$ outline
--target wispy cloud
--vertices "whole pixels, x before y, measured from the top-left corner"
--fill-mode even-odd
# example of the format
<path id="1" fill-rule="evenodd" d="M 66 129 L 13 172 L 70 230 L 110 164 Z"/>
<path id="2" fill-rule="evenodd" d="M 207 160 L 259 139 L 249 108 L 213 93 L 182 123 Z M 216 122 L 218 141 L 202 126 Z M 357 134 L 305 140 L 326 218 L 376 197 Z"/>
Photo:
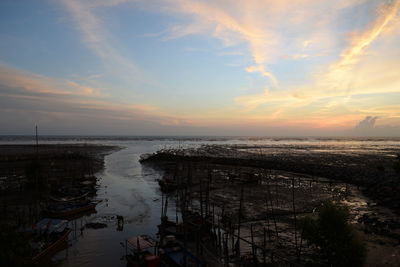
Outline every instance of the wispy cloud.
<path id="1" fill-rule="evenodd" d="M 59 0 L 63 5 L 71 16 L 77 28 L 82 34 L 84 42 L 90 50 L 100 58 L 110 73 L 125 80 L 130 82 L 135 81 L 150 81 L 149 77 L 133 62 L 125 57 L 121 54 L 121 48 L 116 39 L 108 30 L 104 21 L 96 15 L 96 8 L 118 5 L 129 1 L 122 0 L 90 1 L 68 0 Z"/>
<path id="2" fill-rule="evenodd" d="M 400 8 L 400 1 L 395 0 L 390 3 L 381 5 L 377 11 L 378 15 L 374 22 L 364 31 L 351 33 L 351 43 L 349 47 L 341 54 L 340 60 L 331 66 L 331 71 L 329 75 L 336 77 L 340 71 L 346 71 L 359 61 L 367 49 L 379 36 L 396 17 Z"/>
<path id="3" fill-rule="evenodd" d="M 171 15 L 180 16 L 187 19 L 186 23 L 174 25 L 170 28 L 169 33 L 165 39 L 174 39 L 195 34 L 201 34 L 219 39 L 227 47 L 245 44 L 250 54 L 251 60 L 249 65 L 244 67 L 246 71 L 259 73 L 271 81 L 271 86 L 278 87 L 278 78 L 270 66 L 283 58 L 297 60 L 324 54 L 334 43 L 338 36 L 333 34 L 334 24 L 342 10 L 354 7 L 363 4 L 367 0 L 342 0 L 331 2 L 325 2 L 310 0 L 254 1 L 256 0 L 229 2 L 221 1 L 171 0 L 159 0 L 157 1 L 160 10 Z M 152 4 L 150 9 L 155 7 Z"/>
<path id="4" fill-rule="evenodd" d="M 163 9 L 170 14 L 178 14 L 189 15 L 193 17 L 192 21 L 185 25 L 181 25 L 173 26 L 170 30 L 170 35 L 166 38 L 177 38 L 193 34 L 206 34 L 221 40 L 225 46 L 233 46 L 242 44 L 246 44 L 251 54 L 253 61 L 256 65 L 248 68 L 253 69 L 257 69 L 264 76 L 270 78 L 274 85 L 277 83 L 276 78 L 271 72 L 267 70 L 267 64 L 275 57 L 272 51 L 274 46 L 278 44 L 279 35 L 275 32 L 271 31 L 256 19 L 251 17 L 261 13 L 255 12 L 257 7 L 249 5 L 245 2 L 239 2 L 231 3 L 229 7 L 227 3 L 223 1 L 200 1 L 186 0 L 184 1 L 178 0 L 176 1 L 162 1 L 168 5 Z M 244 12 L 245 16 L 238 16 L 238 12 Z"/>
<path id="5" fill-rule="evenodd" d="M 9 88 L 18 88 L 34 94 L 45 94 L 70 96 L 74 95 L 77 96 L 89 96 L 102 97 L 106 96 L 100 88 L 96 88 L 91 86 L 74 81 L 68 80 L 57 80 L 45 76 L 32 73 L 15 68 L 3 63 L 0 63 L 0 84 L 8 87 Z"/>
<path id="6" fill-rule="evenodd" d="M 278 82 L 276 78 L 272 73 L 267 71 L 263 65 L 258 65 L 254 66 L 250 66 L 246 68 L 246 71 L 250 73 L 255 72 L 261 73 L 261 75 L 267 77 L 271 79 L 273 85 L 276 87 L 278 86 Z"/>
<path id="7" fill-rule="evenodd" d="M 70 114 L 69 117 L 85 115 L 100 122 L 107 118 L 122 121 L 133 121 L 150 122 L 159 125 L 192 125 L 191 120 L 184 116 L 176 116 L 162 110 L 158 107 L 153 105 L 140 103 L 124 103 L 111 101 L 100 89 L 89 86 L 70 80 L 59 80 L 19 70 L 4 64 L 0 64 L 0 97 L 1 95 L 0 111 L 11 111 L 26 112 L 26 115 L 36 112 L 52 114 Z M 1 115 L 0 119 L 4 119 Z"/>
<path id="8" fill-rule="evenodd" d="M 255 109 L 264 104 L 273 105 L 285 105 L 286 112 L 294 111 L 300 107 L 308 106 L 322 99 L 333 99 L 327 104 L 312 107 L 315 113 L 329 109 L 333 109 L 336 105 L 339 98 L 351 103 L 349 96 L 355 95 L 395 93 L 400 91 L 399 69 L 400 65 L 397 60 L 391 59 L 390 53 L 393 53 L 393 49 L 388 49 L 384 46 L 369 50 L 374 41 L 378 40 L 387 29 L 394 23 L 398 13 L 400 5 L 400 1 L 394 1 L 389 4 L 384 4 L 378 7 L 376 18 L 369 24 L 365 30 L 351 34 L 352 37 L 349 46 L 343 50 L 338 61 L 321 68 L 322 72 L 316 74 L 312 83 L 281 90 L 272 90 L 266 89 L 260 94 L 249 95 L 236 98 L 236 102 L 244 106 L 248 112 Z M 371 53 L 379 54 L 379 57 L 370 56 Z M 306 40 L 305 47 L 311 44 Z M 397 33 L 397 40 L 400 39 L 398 33 Z M 393 38 L 393 36 L 385 36 L 386 37 Z"/>
<path id="9" fill-rule="evenodd" d="M 71 94 L 71 91 L 63 89 L 56 82 L 49 78 L 24 71 L 14 68 L 3 63 L 0 63 L 0 83 L 7 86 L 11 88 L 21 88 L 27 91 L 37 93 L 43 93 L 59 95 L 64 95 Z"/>

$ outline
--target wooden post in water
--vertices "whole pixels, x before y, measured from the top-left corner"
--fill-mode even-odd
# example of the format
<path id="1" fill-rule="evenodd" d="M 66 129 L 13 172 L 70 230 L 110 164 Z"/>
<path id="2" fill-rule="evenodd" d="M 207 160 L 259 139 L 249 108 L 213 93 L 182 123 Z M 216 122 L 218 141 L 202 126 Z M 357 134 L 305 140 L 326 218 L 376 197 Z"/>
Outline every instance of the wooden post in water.
<path id="1" fill-rule="evenodd" d="M 161 213 L 161 220 L 163 218 L 164 212 L 163 213 L 164 205 L 164 194 L 162 191 L 162 198 Z"/>
<path id="2" fill-rule="evenodd" d="M 176 209 L 175 214 L 176 224 L 178 224 L 178 207 L 179 197 L 179 193 L 177 192 L 176 191 L 175 205 L 176 203 L 175 208 Z"/>
<path id="3" fill-rule="evenodd" d="M 204 216 L 203 211 L 203 194 L 202 183 L 202 179 L 200 176 L 200 213 L 203 221 Z"/>
<path id="4" fill-rule="evenodd" d="M 250 225 L 251 235 L 251 240 L 252 252 L 253 264 L 256 265 L 257 258 L 255 257 L 257 257 L 256 254 L 256 248 L 254 242 L 253 224 Z"/>
<path id="5" fill-rule="evenodd" d="M 298 254 L 299 249 L 298 251 L 297 233 L 297 220 L 296 216 L 295 201 L 295 181 L 293 175 L 292 178 L 292 204 L 293 208 L 294 226 L 294 233 L 295 241 L 296 253 Z"/>
<path id="6" fill-rule="evenodd" d="M 229 229 L 230 227 L 231 239 L 231 245 L 232 253 L 235 253 L 235 249 L 234 238 L 234 233 L 235 229 L 232 224 L 232 221 L 230 221 L 230 225 Z"/>
<path id="7" fill-rule="evenodd" d="M 278 237 L 278 232 L 277 225 L 274 213 L 273 203 L 272 201 L 272 197 L 269 185 L 267 185 L 267 191 L 269 198 L 266 199 L 268 203 L 268 199 L 269 199 L 270 204 L 271 208 L 271 215 L 274 223 L 276 235 L 276 241 L 278 241 L 279 235 Z"/>
<path id="8" fill-rule="evenodd" d="M 239 206 L 238 219 L 238 236 L 236 246 L 237 244 L 236 252 L 238 257 L 240 258 L 240 237 L 241 221 L 242 213 L 243 197 L 244 189 L 242 185 L 241 190 L 241 194 Z"/>
<path id="9" fill-rule="evenodd" d="M 264 247 L 263 252 L 263 264 L 266 265 L 266 230 L 264 226 L 263 228 L 263 249 Z"/>
<path id="10" fill-rule="evenodd" d="M 38 128 L 36 124 L 35 128 L 35 132 L 36 146 L 36 153 L 37 155 L 35 156 L 38 156 Z"/>
<path id="11" fill-rule="evenodd" d="M 218 218 L 218 251 L 221 256 L 222 254 L 222 248 L 221 233 L 220 218 Z"/>

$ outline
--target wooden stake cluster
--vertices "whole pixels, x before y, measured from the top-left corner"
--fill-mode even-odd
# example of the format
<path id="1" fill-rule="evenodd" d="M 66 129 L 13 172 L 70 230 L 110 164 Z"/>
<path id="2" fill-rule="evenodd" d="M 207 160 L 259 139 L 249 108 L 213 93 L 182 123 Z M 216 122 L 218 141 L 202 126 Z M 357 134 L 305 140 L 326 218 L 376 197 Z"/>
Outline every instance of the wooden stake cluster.
<path id="1" fill-rule="evenodd" d="M 219 266 L 228 266 L 228 262 L 240 265 L 249 264 L 253 266 L 264 266 L 279 261 L 291 266 L 300 266 L 301 256 L 304 245 L 298 223 L 298 215 L 296 207 L 296 190 L 302 186 L 302 182 L 294 177 L 281 183 L 291 188 L 291 202 L 284 206 L 286 208 L 291 206 L 291 213 L 286 216 L 293 217 L 293 229 L 283 229 L 278 227 L 277 212 L 283 204 L 278 198 L 280 189 L 277 184 L 272 183 L 271 174 L 268 170 L 263 174 L 264 184 L 266 188 L 264 205 L 265 217 L 262 221 L 257 221 L 248 222 L 244 220 L 245 214 L 246 184 L 240 185 L 240 196 L 236 215 L 226 211 L 225 204 L 218 204 L 213 201 L 213 173 L 211 166 L 207 164 L 207 170 L 202 170 L 205 175 L 198 177 L 193 176 L 200 167 L 191 163 L 184 165 L 178 164 L 182 171 L 176 170 L 175 180 L 178 184 L 175 194 L 175 225 L 182 225 L 184 246 L 193 249 L 195 254 L 207 261 L 215 263 Z M 194 238 L 189 238 L 193 234 L 189 232 L 189 217 L 197 212 L 202 221 Z M 161 218 L 167 218 L 167 214 L 169 195 L 174 194 L 170 192 L 162 195 Z M 288 256 L 288 251 L 281 252 L 282 244 L 292 245 L 293 253 Z M 310 180 L 310 189 L 316 181 Z M 251 236 L 244 236 L 248 229 Z M 179 221 L 179 212 L 183 220 Z M 289 238 L 292 233 L 293 238 Z M 240 174 L 240 170 L 236 169 Z"/>

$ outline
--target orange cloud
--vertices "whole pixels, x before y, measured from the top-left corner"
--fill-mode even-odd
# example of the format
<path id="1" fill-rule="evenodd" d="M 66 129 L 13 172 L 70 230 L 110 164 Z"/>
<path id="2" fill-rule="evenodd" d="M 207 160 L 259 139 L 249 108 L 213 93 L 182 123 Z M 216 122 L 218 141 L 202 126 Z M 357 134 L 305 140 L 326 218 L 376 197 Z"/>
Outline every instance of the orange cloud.
<path id="1" fill-rule="evenodd" d="M 106 96 L 106 95 L 102 93 L 100 89 L 87 86 L 79 84 L 76 82 L 72 81 L 68 81 L 67 84 L 69 86 L 77 89 L 77 94 L 83 94 L 81 95 L 91 96 L 102 97 Z"/>
<path id="2" fill-rule="evenodd" d="M 263 93 L 238 97 L 234 101 L 244 107 L 244 111 L 248 113 L 255 112 L 262 105 L 272 106 L 278 110 L 285 109 L 285 116 L 290 116 L 290 113 L 298 113 L 299 108 L 304 109 L 299 113 L 311 112 L 324 114 L 324 118 L 334 116 L 338 106 L 351 108 L 354 101 L 351 97 L 355 95 L 400 93 L 400 64 L 394 53 L 396 44 L 400 38 L 397 31 L 397 37 L 381 35 L 394 23 L 400 7 L 400 1 L 396 1 L 389 5 L 380 6 L 378 16 L 365 31 L 355 34 L 349 47 L 342 52 L 340 60 L 333 64 L 329 65 L 328 72 L 315 75 L 314 80 L 311 84 L 297 87 L 278 90 L 271 90 L 265 89 Z M 366 53 L 373 42 L 379 39 L 391 39 L 391 41 Z M 371 106 L 377 103 L 371 101 L 367 104 Z M 356 111 L 352 108 L 354 112 L 362 113 L 360 110 Z M 308 107 L 309 111 L 303 110 Z M 369 56 L 371 54 L 380 56 Z"/>
<path id="3" fill-rule="evenodd" d="M 332 72 L 334 72 L 338 69 L 344 68 L 354 64 L 359 60 L 359 58 L 371 44 L 385 29 L 388 25 L 391 22 L 395 19 L 400 8 L 400 1 L 396 0 L 389 4 L 380 6 L 378 12 L 380 13 L 377 18 L 368 29 L 360 33 L 353 33 L 352 35 L 351 46 L 342 53 L 340 61 L 332 66 Z"/>
<path id="4" fill-rule="evenodd" d="M 8 86 L 14 88 L 22 88 L 27 91 L 38 93 L 63 94 L 71 94 L 71 92 L 67 90 L 62 89 L 52 80 L 46 77 L 34 74 L 17 69 L 4 64 L 0 63 L 0 83 Z"/>

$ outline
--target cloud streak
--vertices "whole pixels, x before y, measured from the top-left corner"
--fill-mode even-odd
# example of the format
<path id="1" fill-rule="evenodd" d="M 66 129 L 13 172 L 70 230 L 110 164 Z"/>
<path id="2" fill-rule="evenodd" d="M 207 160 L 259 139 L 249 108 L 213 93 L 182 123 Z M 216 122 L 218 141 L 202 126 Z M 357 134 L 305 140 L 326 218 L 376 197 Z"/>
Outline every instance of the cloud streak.
<path id="1" fill-rule="evenodd" d="M 391 3 L 381 5 L 377 11 L 379 14 L 375 20 L 365 31 L 357 33 L 352 33 L 351 44 L 341 55 L 340 60 L 336 63 L 332 65 L 330 74 L 329 75 L 336 79 L 338 75 L 344 75 L 338 72 L 345 71 L 357 63 L 361 58 L 361 57 L 372 43 L 375 40 L 382 34 L 388 26 L 396 17 L 400 8 L 400 1 L 395 0 Z"/>
<path id="2" fill-rule="evenodd" d="M 66 116 L 70 118 L 83 116 L 91 118 L 99 122 L 105 119 L 109 120 L 112 119 L 120 121 L 137 121 L 142 124 L 147 123 L 151 123 L 154 125 L 176 126 L 183 125 L 192 125 L 191 120 L 183 116 L 174 116 L 169 114 L 155 106 L 147 104 L 123 103 L 110 101 L 107 95 L 103 94 L 100 89 L 84 85 L 74 81 L 66 80 L 57 80 L 43 76 L 30 73 L 13 68 L 4 64 L 0 64 L 0 110 L 4 112 L 15 112 L 27 115 L 32 114 L 32 120 L 35 120 L 33 114 L 47 114 L 51 117 L 55 114 Z M 0 119 L 4 119 L 4 116 L 0 116 Z"/>
<path id="3" fill-rule="evenodd" d="M 338 61 L 322 68 L 320 72 L 316 72 L 312 83 L 279 90 L 274 90 L 266 89 L 260 94 L 256 94 L 238 97 L 234 100 L 239 104 L 245 107 L 245 112 L 251 112 L 264 105 L 274 106 L 279 109 L 284 109 L 288 113 L 309 106 L 315 113 L 330 110 L 335 113 L 334 107 L 339 104 L 342 106 L 351 101 L 352 96 L 371 94 L 388 94 L 400 92 L 400 74 L 398 70 L 400 66 L 397 60 L 392 59 L 393 48 L 389 48 L 382 46 L 374 49 L 372 53 L 381 55 L 378 57 L 370 56 L 371 50 L 369 50 L 372 44 L 377 41 L 380 37 L 391 38 L 393 43 L 400 39 L 397 32 L 397 40 L 392 36 L 383 36 L 382 34 L 391 27 L 396 20 L 400 5 L 400 1 L 394 1 L 389 4 L 383 4 L 378 7 L 378 15 L 364 30 L 357 33 L 352 33 L 352 38 L 348 47 L 343 50 Z M 326 102 L 327 99 L 331 99 L 329 103 L 318 106 L 318 102 Z M 326 116 L 334 116 L 334 114 L 326 114 Z M 307 42 L 307 47 L 311 44 Z M 317 102 L 317 106 L 313 106 Z"/>
<path id="4" fill-rule="evenodd" d="M 114 75 L 121 78 L 126 81 L 131 82 L 148 82 L 150 79 L 136 64 L 124 57 L 121 53 L 115 37 L 108 31 L 102 19 L 95 14 L 96 8 L 113 6 L 125 3 L 130 1 L 119 0 L 95 1 L 63 0 L 59 0 L 71 16 L 77 28 L 82 34 L 84 42 L 89 49 L 102 60 L 108 71 Z"/>

